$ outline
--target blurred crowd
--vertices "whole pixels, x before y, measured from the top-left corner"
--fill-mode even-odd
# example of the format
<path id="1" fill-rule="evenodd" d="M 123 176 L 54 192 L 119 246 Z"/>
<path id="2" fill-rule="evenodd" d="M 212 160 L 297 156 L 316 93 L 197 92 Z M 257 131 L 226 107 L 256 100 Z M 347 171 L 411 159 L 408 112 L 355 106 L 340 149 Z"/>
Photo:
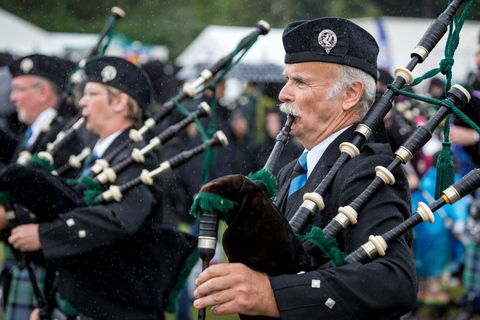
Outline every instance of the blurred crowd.
<path id="1" fill-rule="evenodd" d="M 451 205 L 445 206 L 435 212 L 435 221 L 431 223 L 422 223 L 414 228 L 414 254 L 419 284 L 417 308 L 403 318 L 408 319 L 478 319 L 480 312 L 480 233 L 480 212 L 479 201 L 480 193 L 477 191 Z M 445 131 L 445 121 L 436 129 L 431 139 L 403 168 L 409 180 L 412 200 L 412 214 L 417 210 L 419 201 L 430 205 L 436 200 L 435 193 L 437 178 L 437 163 L 445 138 L 445 132 L 448 132 L 448 139 L 451 144 L 446 146 L 452 151 L 452 158 L 455 165 L 455 182 L 471 170 L 480 166 L 479 149 L 479 137 L 477 131 L 459 117 L 452 114 L 449 121 L 449 130 Z M 385 118 L 385 124 L 390 143 L 393 151 L 397 150 L 416 128 L 429 120 L 438 107 L 404 96 L 399 96 L 395 99 L 393 108 Z M 469 103 L 460 110 L 478 126 L 480 118 L 476 108 L 480 107 L 480 45 L 476 51 L 476 61 L 478 69 L 470 74 L 461 85 L 469 91 L 472 97 Z M 428 80 L 426 92 L 416 92 L 416 87 L 405 87 L 405 91 L 440 100 L 446 98 L 446 78 L 437 76 Z M 378 90 L 381 95 L 387 90 L 387 85 L 394 80 L 389 71 L 379 70 Z"/>

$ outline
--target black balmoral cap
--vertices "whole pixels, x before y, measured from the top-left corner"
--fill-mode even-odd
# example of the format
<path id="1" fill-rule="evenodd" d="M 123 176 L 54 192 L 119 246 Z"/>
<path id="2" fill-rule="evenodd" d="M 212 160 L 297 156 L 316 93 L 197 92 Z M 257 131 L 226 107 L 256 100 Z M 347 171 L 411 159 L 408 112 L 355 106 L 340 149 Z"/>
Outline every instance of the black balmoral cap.
<path id="1" fill-rule="evenodd" d="M 87 82 L 96 82 L 117 88 L 128 94 L 137 101 L 141 108 L 145 111 L 151 102 L 153 95 L 153 91 L 150 78 L 144 70 L 138 66 L 122 58 L 102 56 L 102 57 L 93 58 L 86 63 L 84 70 Z"/>
<path id="2" fill-rule="evenodd" d="M 59 84 L 62 88 L 66 86 L 67 80 L 67 74 L 65 70 L 60 63 L 53 58 L 48 56 L 37 54 L 27 56 L 14 60 L 7 65 L 13 78 L 20 76 L 28 75 L 32 75 L 39 76 L 50 79 Z"/>
<path id="3" fill-rule="evenodd" d="M 283 34 L 283 42 L 286 53 L 285 58 L 285 63 L 288 64 L 317 61 L 341 64 L 351 66 L 362 70 L 370 74 L 375 79 L 377 79 L 377 57 L 379 50 L 378 46 L 372 35 L 362 28 L 347 19 L 329 17 L 331 18 L 322 18 L 306 21 L 295 21 L 288 24 L 285 28 Z"/>

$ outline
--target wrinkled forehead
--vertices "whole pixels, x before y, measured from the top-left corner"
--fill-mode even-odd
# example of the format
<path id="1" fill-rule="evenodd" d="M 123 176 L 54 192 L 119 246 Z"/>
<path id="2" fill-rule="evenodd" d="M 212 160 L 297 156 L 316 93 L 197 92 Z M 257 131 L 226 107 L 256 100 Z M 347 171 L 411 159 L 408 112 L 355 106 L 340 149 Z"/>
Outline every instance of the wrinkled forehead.
<path id="1" fill-rule="evenodd" d="M 334 63 L 314 61 L 309 62 L 304 62 L 292 64 L 285 64 L 284 70 L 283 74 L 288 77 L 296 77 L 298 76 L 315 78 L 322 77 L 326 75 L 331 76 L 335 76 L 338 72 L 340 65 Z"/>

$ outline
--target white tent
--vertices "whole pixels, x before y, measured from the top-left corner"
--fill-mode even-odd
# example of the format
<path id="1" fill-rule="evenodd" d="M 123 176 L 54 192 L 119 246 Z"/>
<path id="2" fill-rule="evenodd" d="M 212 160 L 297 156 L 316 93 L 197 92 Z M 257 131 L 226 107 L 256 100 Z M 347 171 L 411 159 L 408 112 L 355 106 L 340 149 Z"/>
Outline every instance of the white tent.
<path id="1" fill-rule="evenodd" d="M 388 17 L 384 17 L 380 19 L 368 18 L 352 19 L 358 24 L 371 33 L 376 39 L 380 46 L 379 67 L 385 67 L 393 73 L 394 69 L 398 67 L 405 67 L 410 60 L 410 54 L 434 19 Z M 180 55 L 176 60 L 176 64 L 184 68 L 183 72 L 186 78 L 198 76 L 192 72 L 197 65 L 213 64 L 221 58 L 233 51 L 240 40 L 253 30 L 253 28 L 243 27 L 218 26 L 213 25 L 205 28 L 199 35 Z M 468 73 L 476 68 L 474 57 L 480 33 L 480 21 L 467 21 L 463 26 L 460 36 L 460 42 L 455 54 L 455 63 L 453 69 L 454 82 L 463 82 Z M 241 63 L 252 65 L 272 64 L 283 66 L 284 52 L 282 44 L 282 29 L 272 29 L 266 36 L 259 36 L 257 41 L 242 59 Z M 444 51 L 447 35 L 445 35 L 429 56 L 424 63 L 417 65 L 413 72 L 414 77 L 418 77 L 430 70 L 439 66 L 439 62 L 444 58 Z"/>
<path id="2" fill-rule="evenodd" d="M 180 55 L 174 62 L 183 68 L 179 76 L 183 78 L 197 77 L 198 66 L 212 65 L 220 59 L 233 52 L 240 41 L 249 34 L 254 31 L 254 27 L 242 27 L 220 26 L 212 25 L 206 27 L 199 35 Z M 242 64 L 251 65 L 268 65 L 283 66 L 284 52 L 281 39 L 282 33 L 282 29 L 271 29 L 268 34 L 259 36 L 256 42 L 240 60 Z"/>
<path id="3" fill-rule="evenodd" d="M 68 54 L 71 60 L 77 61 L 83 58 L 97 43 L 99 38 L 99 34 L 61 33 L 48 32 L 4 10 L 0 9 L 0 51 L 9 53 L 13 55 L 20 56 L 36 53 L 64 57 Z M 168 50 L 163 46 L 156 46 L 146 45 L 128 38 L 120 34 L 116 34 L 107 49 L 106 54 L 119 56 L 130 57 L 135 56 L 139 61 L 142 57 L 144 60 L 153 59 L 164 61 L 168 60 Z"/>
<path id="4" fill-rule="evenodd" d="M 0 51 L 7 52 L 11 54 L 20 56 L 35 53 L 40 53 L 50 55 L 57 55 L 61 54 L 63 49 L 54 39 L 52 34 L 16 16 L 4 10 L 0 9 Z"/>
<path id="5" fill-rule="evenodd" d="M 423 36 L 433 20 L 432 19 L 416 18 L 384 17 L 378 20 L 372 18 L 354 19 L 354 21 L 372 34 L 376 39 L 380 46 L 379 67 L 384 67 L 393 73 L 394 69 L 401 67 L 405 67 L 411 59 L 410 54 Z M 452 71 L 453 75 L 453 83 L 461 83 L 465 80 L 469 72 L 476 70 L 475 59 L 475 55 L 479 41 L 480 29 L 480 21 L 468 21 L 467 19 L 462 27 L 460 34 L 460 41 L 454 55 L 454 63 Z M 448 32 L 446 33 L 424 62 L 416 66 L 413 72 L 414 78 L 419 77 L 429 70 L 439 67 L 439 63 L 445 56 L 444 52 L 447 39 Z M 445 77 L 440 74 L 439 77 Z"/>
<path id="6" fill-rule="evenodd" d="M 206 27 L 199 35 L 181 54 L 176 60 L 176 64 L 180 66 L 185 66 L 203 63 L 214 63 L 221 58 L 233 51 L 239 42 L 250 33 L 254 31 L 254 27 L 243 27 L 221 26 L 212 25 Z M 270 63 L 283 65 L 284 52 L 281 40 L 282 33 L 282 29 L 271 29 L 268 34 L 259 36 L 257 41 L 245 55 L 242 59 L 242 63 L 253 64 L 266 64 Z"/>

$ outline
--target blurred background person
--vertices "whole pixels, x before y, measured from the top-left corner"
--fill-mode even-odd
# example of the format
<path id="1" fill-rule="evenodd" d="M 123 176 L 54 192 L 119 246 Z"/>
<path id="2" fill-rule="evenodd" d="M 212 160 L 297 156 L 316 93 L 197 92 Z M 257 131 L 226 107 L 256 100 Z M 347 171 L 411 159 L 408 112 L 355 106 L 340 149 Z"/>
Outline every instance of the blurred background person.
<path id="1" fill-rule="evenodd" d="M 448 311 L 447 306 L 451 301 L 450 292 L 451 277 L 456 277 L 455 285 L 459 286 L 461 271 L 464 261 L 464 230 L 468 212 L 469 198 L 463 198 L 452 205 L 442 207 L 435 212 L 435 221 L 431 223 L 422 223 L 414 228 L 414 250 L 415 264 L 419 280 L 418 304 L 434 306 L 430 309 L 432 319 L 438 319 Z M 418 188 L 412 195 L 412 212 L 416 212 L 419 201 L 429 205 L 435 201 L 435 191 L 437 170 L 436 166 L 439 153 L 438 151 L 433 158 L 432 166 L 422 178 Z M 454 181 L 458 181 L 461 177 L 457 174 Z"/>

